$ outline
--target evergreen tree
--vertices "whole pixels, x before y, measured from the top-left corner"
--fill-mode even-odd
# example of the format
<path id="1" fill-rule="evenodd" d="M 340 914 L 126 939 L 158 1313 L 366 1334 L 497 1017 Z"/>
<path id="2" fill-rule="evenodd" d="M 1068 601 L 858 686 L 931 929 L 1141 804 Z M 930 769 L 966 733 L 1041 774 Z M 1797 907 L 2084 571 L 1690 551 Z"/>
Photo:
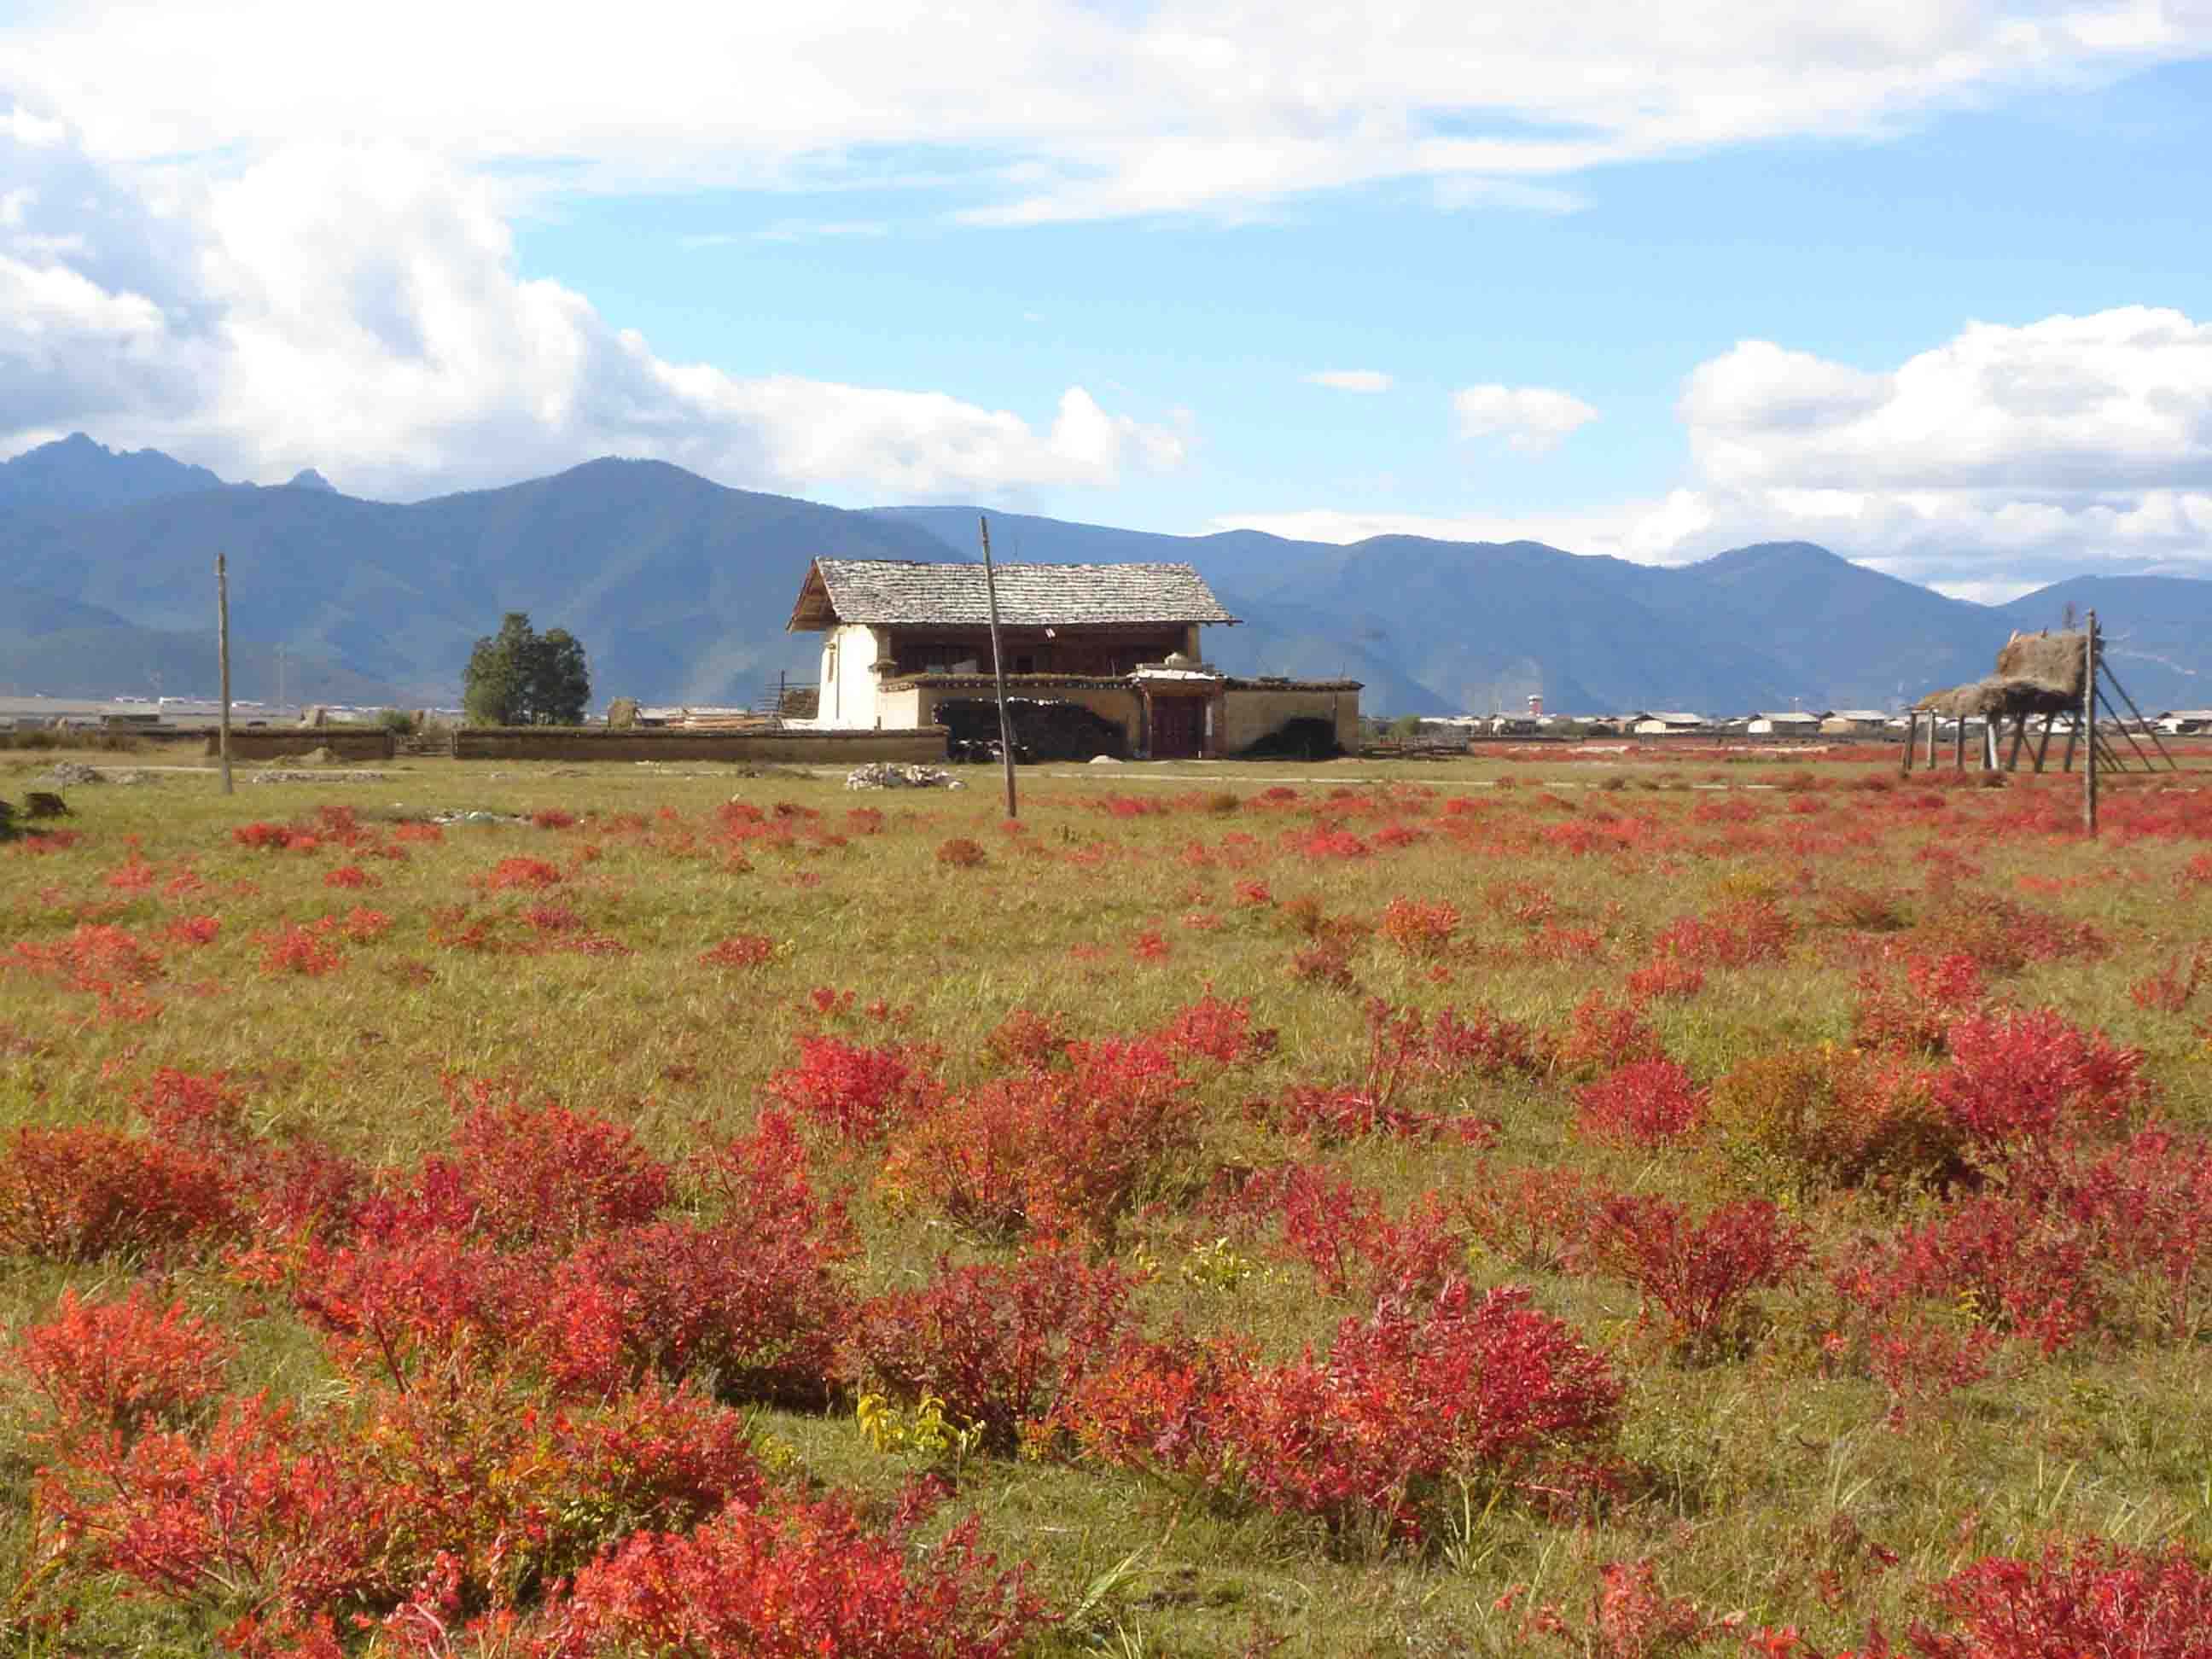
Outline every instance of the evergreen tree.
<path id="1" fill-rule="evenodd" d="M 498 634 L 477 639 L 464 676 L 464 705 L 469 722 L 475 725 L 581 724 L 590 697 L 590 679 L 584 646 L 565 629 L 556 628 L 541 635 L 534 630 L 526 612 L 506 613 Z"/>

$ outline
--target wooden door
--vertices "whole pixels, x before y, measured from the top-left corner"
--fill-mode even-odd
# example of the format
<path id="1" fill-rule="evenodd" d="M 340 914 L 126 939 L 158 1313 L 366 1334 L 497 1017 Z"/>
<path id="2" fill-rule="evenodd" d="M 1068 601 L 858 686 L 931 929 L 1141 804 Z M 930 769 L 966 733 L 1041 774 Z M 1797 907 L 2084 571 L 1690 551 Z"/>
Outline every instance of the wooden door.
<path id="1" fill-rule="evenodd" d="M 1201 754 L 1203 726 L 1204 700 L 1197 696 L 1155 696 L 1152 701 L 1152 757 L 1156 759 L 1199 758 Z"/>

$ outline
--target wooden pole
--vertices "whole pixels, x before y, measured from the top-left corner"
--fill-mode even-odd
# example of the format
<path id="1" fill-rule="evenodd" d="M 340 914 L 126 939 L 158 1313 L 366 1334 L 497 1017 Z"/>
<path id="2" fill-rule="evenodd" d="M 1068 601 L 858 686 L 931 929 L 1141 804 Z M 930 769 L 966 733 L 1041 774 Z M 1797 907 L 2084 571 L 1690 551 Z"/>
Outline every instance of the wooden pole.
<path id="1" fill-rule="evenodd" d="M 1904 747 L 1901 766 L 1901 775 L 1909 775 L 1913 769 L 1918 738 L 1918 714 L 1917 710 L 1908 711 L 1908 728 Z"/>
<path id="2" fill-rule="evenodd" d="M 986 581 L 987 600 L 1001 741 L 1007 817 L 1010 820 L 1018 818 L 1014 743 L 1009 709 L 1001 648 L 999 611 L 996 602 L 994 567 L 992 560 L 987 518 L 979 515 L 980 537 Z"/>
<path id="3" fill-rule="evenodd" d="M 2055 714 L 2046 713 L 2035 752 L 2033 769 L 2039 775 L 2044 771 L 2047 750 L 2055 720 Z"/>
<path id="4" fill-rule="evenodd" d="M 2027 733 L 2026 724 L 2027 716 L 2022 713 L 2015 717 L 2013 742 L 2008 753 L 2004 769 L 2008 772 L 2016 769 L 2019 757 L 2025 744 Z"/>
<path id="5" fill-rule="evenodd" d="M 2108 714 L 2112 715 L 2123 737 L 2126 738 L 2137 758 L 2142 762 L 2146 771 L 2155 771 L 2154 764 L 2120 716 L 2108 697 L 2103 696 L 2100 690 L 2100 696 Z"/>
<path id="6" fill-rule="evenodd" d="M 1997 770 L 1997 739 L 1995 719 L 1985 714 L 1983 726 L 1981 769 L 1985 772 Z"/>
<path id="7" fill-rule="evenodd" d="M 2166 747 L 2155 727 L 2143 715 L 2107 663 L 2100 660 L 2100 665 L 2107 684 L 2118 691 L 2145 732 L 2150 738 L 2162 757 L 2167 760 L 2170 769 L 2178 771 L 2178 763 Z"/>
<path id="8" fill-rule="evenodd" d="M 1954 767 L 1955 771 L 1963 774 L 1965 769 L 1966 718 L 1962 714 L 1954 717 Z"/>
<path id="9" fill-rule="evenodd" d="M 218 646 L 220 691 L 219 747 L 222 793 L 227 796 L 234 793 L 231 743 L 232 691 L 227 585 L 227 566 L 225 555 L 219 551 L 216 558 L 218 615 Z"/>
<path id="10" fill-rule="evenodd" d="M 2085 833 L 2094 838 L 2098 833 L 2098 747 L 2096 730 L 2096 676 L 2099 666 L 2096 612 L 2087 612 L 2085 636 L 2084 691 L 2082 709 L 2079 718 L 2086 728 L 2084 786 L 2082 812 Z"/>

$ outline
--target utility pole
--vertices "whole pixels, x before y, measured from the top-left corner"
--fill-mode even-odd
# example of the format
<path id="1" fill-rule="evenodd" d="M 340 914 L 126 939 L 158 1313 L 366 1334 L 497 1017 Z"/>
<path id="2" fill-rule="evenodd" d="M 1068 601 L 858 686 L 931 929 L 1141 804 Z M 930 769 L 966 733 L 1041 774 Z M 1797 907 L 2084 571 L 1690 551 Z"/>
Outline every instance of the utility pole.
<path id="1" fill-rule="evenodd" d="M 2083 824 L 2086 833 L 2094 839 L 2098 834 L 2098 800 L 2099 792 L 2096 712 L 2098 658 L 2098 629 L 2096 613 L 2093 608 L 2087 614 L 2084 638 L 2084 689 L 2082 709 L 2079 717 L 2085 726 L 2087 744 L 2083 783 Z"/>
<path id="2" fill-rule="evenodd" d="M 1018 818 L 1014 742 L 1010 717 L 1000 641 L 1000 620 L 995 592 L 995 578 L 988 535 L 988 519 L 979 514 L 979 526 L 987 592 L 987 601 L 1004 767 L 1007 817 L 1011 820 Z"/>
<path id="3" fill-rule="evenodd" d="M 219 675 L 220 689 L 219 746 L 222 792 L 227 797 L 234 793 L 231 746 L 231 710 L 232 703 L 226 557 L 218 551 L 215 566 L 217 588 Z"/>

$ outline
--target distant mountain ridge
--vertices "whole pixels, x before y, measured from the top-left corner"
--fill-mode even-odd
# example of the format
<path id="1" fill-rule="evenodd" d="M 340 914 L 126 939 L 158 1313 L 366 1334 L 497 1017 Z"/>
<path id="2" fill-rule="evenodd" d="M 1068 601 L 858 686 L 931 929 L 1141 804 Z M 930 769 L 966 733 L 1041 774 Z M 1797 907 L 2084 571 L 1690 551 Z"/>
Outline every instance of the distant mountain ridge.
<path id="1" fill-rule="evenodd" d="M 150 450 L 119 455 L 79 434 L 0 465 L 0 684 L 64 694 L 40 678 L 95 669 L 118 691 L 194 673 L 211 618 L 211 556 L 228 555 L 234 638 L 267 657 L 282 643 L 300 671 L 403 702 L 453 702 L 471 644 L 510 609 L 577 633 L 591 652 L 596 699 L 750 702 L 783 675 L 812 680 L 819 641 L 783 632 L 806 562 L 817 555 L 933 560 L 977 557 L 974 507 L 896 507 L 857 511 L 724 487 L 660 461 L 604 459 L 518 484 L 398 505 L 341 495 L 311 469 L 275 489 L 234 485 Z M 1676 706 L 1716 713 L 1814 706 L 1884 708 L 1984 672 L 2011 629 L 2056 625 L 2068 603 L 2101 612 L 2113 661 L 2144 706 L 2212 705 L 2212 582 L 2161 577 L 2080 577 L 1995 608 L 1948 599 L 1800 542 L 1753 544 L 1683 568 L 1650 567 L 1523 542 L 1485 544 L 1385 536 L 1348 545 L 1293 541 L 1249 530 L 1185 538 L 994 512 L 996 556 L 1045 562 L 1188 561 L 1243 623 L 1207 632 L 1208 656 L 1231 672 L 1361 678 L 1370 711 L 1397 714 L 1514 709 L 1535 691 L 1562 714 Z"/>

